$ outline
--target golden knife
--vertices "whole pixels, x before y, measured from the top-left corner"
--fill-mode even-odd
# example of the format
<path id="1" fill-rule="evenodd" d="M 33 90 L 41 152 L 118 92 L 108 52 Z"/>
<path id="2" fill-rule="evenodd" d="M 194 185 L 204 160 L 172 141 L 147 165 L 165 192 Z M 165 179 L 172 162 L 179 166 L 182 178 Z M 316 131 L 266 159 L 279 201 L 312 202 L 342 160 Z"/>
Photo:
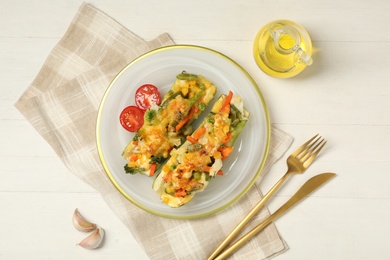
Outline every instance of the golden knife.
<path id="1" fill-rule="evenodd" d="M 333 173 L 323 173 L 313 177 L 304 183 L 300 189 L 284 204 L 280 208 L 267 218 L 261 223 L 249 232 L 242 237 L 232 245 L 216 257 L 215 260 L 219 260 L 224 259 L 233 253 L 240 248 L 249 240 L 262 230 L 272 222 L 283 214 L 289 209 L 299 202 L 304 198 L 337 174 Z"/>

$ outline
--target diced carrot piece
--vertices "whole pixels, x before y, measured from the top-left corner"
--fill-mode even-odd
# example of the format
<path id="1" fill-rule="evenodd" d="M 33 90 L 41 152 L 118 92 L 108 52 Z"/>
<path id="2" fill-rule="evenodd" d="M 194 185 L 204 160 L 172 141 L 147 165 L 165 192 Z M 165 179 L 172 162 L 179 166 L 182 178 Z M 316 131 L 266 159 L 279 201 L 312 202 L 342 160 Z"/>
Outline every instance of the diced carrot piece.
<path id="1" fill-rule="evenodd" d="M 204 169 L 204 172 L 210 172 L 211 168 L 210 166 L 206 166 Z M 219 175 L 223 175 L 223 171 L 222 170 L 218 170 L 220 171 L 217 171 L 218 176 Z"/>
<path id="2" fill-rule="evenodd" d="M 193 113 L 195 113 L 199 112 L 198 103 L 197 103 L 192 107 L 193 109 Z"/>
<path id="3" fill-rule="evenodd" d="M 196 139 L 191 136 L 187 136 L 186 139 L 193 144 L 196 144 L 197 143 L 197 139 Z"/>
<path id="4" fill-rule="evenodd" d="M 150 171 L 149 176 L 153 176 L 155 172 L 157 164 L 156 163 L 152 163 L 150 169 Z"/>
<path id="5" fill-rule="evenodd" d="M 206 132 L 206 128 L 203 126 L 199 128 L 193 133 L 193 138 L 197 140 L 199 140 L 201 136 L 202 137 Z"/>
<path id="6" fill-rule="evenodd" d="M 165 178 L 163 178 L 164 182 L 165 182 L 169 181 L 172 177 L 172 172 L 170 173 L 163 177 Z"/>
<path id="7" fill-rule="evenodd" d="M 233 95 L 232 91 L 229 91 L 229 93 L 227 97 L 225 98 L 224 103 L 221 108 L 220 112 L 226 113 L 230 113 L 230 103 L 232 99 Z"/>
<path id="8" fill-rule="evenodd" d="M 179 131 L 186 123 L 190 121 L 190 120 L 193 116 L 195 112 L 196 109 L 194 105 L 190 110 L 189 112 L 182 120 L 177 126 L 176 124 L 176 131 Z"/>
<path id="9" fill-rule="evenodd" d="M 210 166 L 205 166 L 207 167 L 204 167 L 203 171 L 206 172 L 210 172 L 211 168 Z"/>
<path id="10" fill-rule="evenodd" d="M 177 125 L 176 126 L 176 131 L 178 131 L 189 121 L 189 117 L 188 116 L 186 117 Z"/>
<path id="11" fill-rule="evenodd" d="M 181 189 L 179 189 L 175 194 L 176 197 L 183 197 L 187 195 L 185 194 L 187 194 L 185 190 Z"/>
<path id="12" fill-rule="evenodd" d="M 129 160 L 132 162 L 134 162 L 138 160 L 138 156 L 131 156 Z"/>
<path id="13" fill-rule="evenodd" d="M 222 160 L 223 160 L 227 158 L 233 151 L 233 148 L 229 146 L 223 146 L 222 148 L 221 146 Z"/>
<path id="14" fill-rule="evenodd" d="M 226 138 L 223 143 L 225 144 L 229 142 L 232 137 L 232 134 L 229 132 L 228 131 Z"/>

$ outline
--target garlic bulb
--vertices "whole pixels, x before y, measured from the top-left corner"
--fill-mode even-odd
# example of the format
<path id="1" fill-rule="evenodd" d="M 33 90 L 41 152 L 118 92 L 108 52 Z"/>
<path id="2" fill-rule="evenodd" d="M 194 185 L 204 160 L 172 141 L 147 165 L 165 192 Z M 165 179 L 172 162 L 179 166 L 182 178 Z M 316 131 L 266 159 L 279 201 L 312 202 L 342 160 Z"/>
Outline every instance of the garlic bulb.
<path id="1" fill-rule="evenodd" d="M 103 240 L 104 236 L 104 231 L 102 228 L 98 227 L 96 230 L 87 237 L 82 240 L 78 245 L 84 248 L 89 249 L 94 249 L 98 247 L 100 247 L 99 246 Z"/>
<path id="2" fill-rule="evenodd" d="M 74 212 L 72 220 L 73 220 L 73 224 L 76 229 L 83 232 L 88 232 L 92 231 L 96 229 L 96 224 L 92 223 L 91 223 L 84 218 L 80 213 L 77 208 L 76 208 Z"/>

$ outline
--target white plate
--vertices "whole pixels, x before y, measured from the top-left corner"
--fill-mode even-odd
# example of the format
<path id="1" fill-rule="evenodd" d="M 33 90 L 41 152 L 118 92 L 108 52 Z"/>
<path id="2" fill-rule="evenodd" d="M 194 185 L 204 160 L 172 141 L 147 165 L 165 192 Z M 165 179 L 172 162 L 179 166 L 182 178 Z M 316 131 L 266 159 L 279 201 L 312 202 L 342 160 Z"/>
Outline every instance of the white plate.
<path id="1" fill-rule="evenodd" d="M 97 143 L 99 155 L 106 173 L 112 182 L 123 195 L 137 206 L 151 213 L 164 217 L 185 219 L 203 217 L 219 211 L 231 205 L 244 195 L 253 184 L 258 176 L 264 164 L 268 150 L 270 138 L 270 124 L 267 108 L 263 97 L 257 85 L 247 72 L 238 64 L 223 54 L 203 47 L 187 45 L 177 45 L 162 48 L 152 51 L 136 59 L 129 64 L 117 75 L 108 88 L 103 98 L 98 112 L 97 127 Z M 201 74 L 214 83 L 218 91 L 210 107 L 220 94 L 227 94 L 231 89 L 234 95 L 242 96 L 246 108 L 251 112 L 249 121 L 241 135 L 236 141 L 233 154 L 225 161 L 223 166 L 224 176 L 216 176 L 210 183 L 204 192 L 198 194 L 187 204 L 179 208 L 171 208 L 161 202 L 159 197 L 152 189 L 153 178 L 142 175 L 135 175 L 125 174 L 123 167 L 126 162 L 121 156 L 122 151 L 134 135 L 123 129 L 119 122 L 119 115 L 124 107 L 134 104 L 134 98 L 135 90 L 141 85 L 147 83 L 156 85 L 164 95 L 170 88 L 178 74 L 184 70 L 194 74 Z M 201 115 L 199 120 L 203 120 Z"/>

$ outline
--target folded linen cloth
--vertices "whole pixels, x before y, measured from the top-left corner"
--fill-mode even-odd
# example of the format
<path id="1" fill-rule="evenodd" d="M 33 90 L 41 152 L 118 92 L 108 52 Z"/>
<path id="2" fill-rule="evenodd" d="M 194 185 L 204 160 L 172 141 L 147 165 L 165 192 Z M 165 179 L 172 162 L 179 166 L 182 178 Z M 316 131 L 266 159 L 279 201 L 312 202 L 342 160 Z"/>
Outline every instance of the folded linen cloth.
<path id="1" fill-rule="evenodd" d="M 97 190 L 110 207 L 131 232 L 150 259 L 206 259 L 211 253 L 262 196 L 257 186 L 261 177 L 243 198 L 227 209 L 211 216 L 193 220 L 176 220 L 159 217 L 146 212 L 134 205 L 118 192 L 105 173 L 98 156 L 95 137 L 95 126 L 98 106 L 106 88 L 118 72 L 128 63 L 145 52 L 161 47 L 174 44 L 170 37 L 165 33 L 150 41 L 146 41 L 128 30 L 100 11 L 88 4 L 83 3 L 71 23 L 64 36 L 52 50 L 35 79 L 15 104 L 17 108 L 52 147 L 70 171 Z M 271 224 L 265 230 L 233 256 L 232 259 L 244 259 L 249 258 L 266 259 L 286 250 L 286 245 L 279 235 L 275 226 Z M 272 128 L 270 152 L 261 176 L 279 159 L 292 142 L 291 136 L 277 129 Z M 249 231 L 251 227 L 270 214 L 266 207 L 244 231 Z"/>

